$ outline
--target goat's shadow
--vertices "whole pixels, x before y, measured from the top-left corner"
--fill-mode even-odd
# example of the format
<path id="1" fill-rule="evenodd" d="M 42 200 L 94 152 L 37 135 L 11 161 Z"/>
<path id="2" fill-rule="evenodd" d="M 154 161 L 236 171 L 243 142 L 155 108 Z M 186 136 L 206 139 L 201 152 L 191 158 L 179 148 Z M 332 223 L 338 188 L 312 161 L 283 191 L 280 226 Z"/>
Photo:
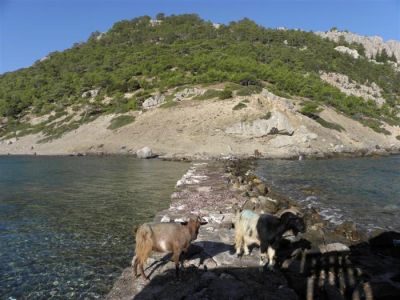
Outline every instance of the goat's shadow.
<path id="1" fill-rule="evenodd" d="M 199 258 L 200 260 L 199 264 L 201 265 L 204 264 L 205 260 L 210 258 L 211 259 L 215 256 L 219 254 L 227 251 L 230 255 L 234 255 L 234 249 L 233 245 L 228 244 L 220 242 L 206 241 L 198 241 L 192 243 L 189 248 L 188 251 L 181 254 L 180 261 L 183 263 L 188 260 L 191 260 Z M 170 253 L 165 255 L 160 259 L 155 261 L 144 269 L 149 272 L 148 276 L 150 277 L 156 271 L 164 266 L 168 263 L 172 261 L 172 254 Z"/>

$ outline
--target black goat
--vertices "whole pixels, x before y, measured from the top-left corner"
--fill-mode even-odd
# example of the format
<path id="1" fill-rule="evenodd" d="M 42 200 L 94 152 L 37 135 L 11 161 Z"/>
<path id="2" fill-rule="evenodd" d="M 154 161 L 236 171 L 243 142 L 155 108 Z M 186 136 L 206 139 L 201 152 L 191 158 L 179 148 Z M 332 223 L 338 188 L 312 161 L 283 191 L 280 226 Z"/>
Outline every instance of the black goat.
<path id="1" fill-rule="evenodd" d="M 305 232 L 306 227 L 303 219 L 300 217 L 290 212 L 285 212 L 280 218 L 278 217 L 267 214 L 261 214 L 257 222 L 256 228 L 257 228 L 258 237 L 260 241 L 260 264 L 263 264 L 264 259 L 267 254 L 268 256 L 268 268 L 272 269 L 275 263 L 274 259 L 276 251 L 284 233 L 289 230 L 293 231 L 294 235 L 296 235 L 300 232 Z"/>

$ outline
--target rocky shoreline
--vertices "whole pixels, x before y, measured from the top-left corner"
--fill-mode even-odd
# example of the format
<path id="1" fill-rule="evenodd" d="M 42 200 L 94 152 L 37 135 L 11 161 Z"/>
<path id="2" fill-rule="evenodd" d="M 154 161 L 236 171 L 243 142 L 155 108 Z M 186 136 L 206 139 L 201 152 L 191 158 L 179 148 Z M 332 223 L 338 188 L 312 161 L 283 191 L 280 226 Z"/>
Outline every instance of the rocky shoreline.
<path id="1" fill-rule="evenodd" d="M 236 159 L 241 160 L 264 159 L 281 159 L 292 160 L 315 159 L 347 158 L 366 157 L 377 157 L 395 155 L 400 155 L 400 148 L 390 147 L 386 148 L 377 147 L 373 149 L 354 149 L 351 151 L 342 151 L 320 152 L 316 151 L 313 153 L 299 153 L 288 155 L 273 156 L 263 155 L 256 152 L 251 155 L 246 154 L 240 155 L 221 155 L 217 156 L 204 154 L 198 155 L 190 155 L 155 153 L 149 148 L 151 152 L 151 156 L 143 156 L 133 152 L 82 152 L 60 153 L 53 153 L 39 154 L 35 152 L 31 153 L 0 153 L 0 157 L 9 156 L 76 156 L 80 157 L 87 156 L 126 156 L 144 159 L 155 158 L 171 161 L 210 161 L 229 160 Z M 138 152 L 142 150 L 143 149 L 139 149 Z"/>
<path id="2" fill-rule="evenodd" d="M 160 222 L 178 221 L 192 213 L 201 214 L 209 223 L 202 227 L 187 256 L 181 282 L 175 279 L 174 266 L 167 255 L 154 253 L 147 263 L 146 273 L 151 275 L 150 283 L 144 282 L 142 278 L 134 278 L 131 266 L 126 268 L 105 299 L 355 299 L 400 299 L 400 247 L 396 244 L 400 237 L 400 233 L 390 232 L 374 232 L 369 235 L 359 230 L 355 224 L 348 222 L 335 226 L 323 220 L 317 210 L 305 208 L 276 193 L 252 173 L 252 161 L 228 161 L 193 163 L 187 173 L 178 181 L 176 191 L 172 194 L 170 208 L 160 212 L 155 216 L 154 221 Z M 299 210 L 307 223 L 307 232 L 298 237 L 288 236 L 278 252 L 279 266 L 275 271 L 260 270 L 258 263 L 259 251 L 257 247 L 253 249 L 250 256 L 237 257 L 233 250 L 234 236 L 233 222 L 235 206 L 276 214 L 285 209 Z"/>

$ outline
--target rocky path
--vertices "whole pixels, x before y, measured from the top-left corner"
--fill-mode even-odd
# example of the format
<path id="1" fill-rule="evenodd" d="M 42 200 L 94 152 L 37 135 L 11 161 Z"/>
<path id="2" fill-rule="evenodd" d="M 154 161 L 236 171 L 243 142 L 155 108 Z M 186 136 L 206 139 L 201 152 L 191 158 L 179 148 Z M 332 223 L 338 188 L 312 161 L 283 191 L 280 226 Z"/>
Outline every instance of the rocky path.
<path id="1" fill-rule="evenodd" d="M 333 229 L 321 219 L 317 211 L 305 210 L 268 190 L 264 183 L 247 171 L 250 166 L 246 163 L 221 163 L 194 163 L 188 171 L 177 184 L 177 189 L 172 195 L 170 208 L 157 214 L 154 221 L 160 222 L 178 221 L 191 214 L 199 214 L 208 221 L 207 225 L 202 226 L 197 239 L 189 250 L 181 280 L 176 280 L 174 266 L 168 255 L 154 253 L 147 263 L 146 274 L 150 274 L 151 280 L 148 284 L 140 277 L 134 278 L 131 266 L 125 270 L 105 299 L 352 299 L 395 299 L 400 296 L 400 247 L 393 246 L 393 240 L 400 239 L 400 233 L 382 233 L 368 243 L 365 236 L 359 232 L 354 224 L 344 224 Z M 235 206 L 271 213 L 277 213 L 288 208 L 299 210 L 303 214 L 307 224 L 307 232 L 300 237 L 287 237 L 278 254 L 280 267 L 273 271 L 259 268 L 259 250 L 255 247 L 249 256 L 237 257 L 234 253 L 234 231 L 233 226 Z"/>

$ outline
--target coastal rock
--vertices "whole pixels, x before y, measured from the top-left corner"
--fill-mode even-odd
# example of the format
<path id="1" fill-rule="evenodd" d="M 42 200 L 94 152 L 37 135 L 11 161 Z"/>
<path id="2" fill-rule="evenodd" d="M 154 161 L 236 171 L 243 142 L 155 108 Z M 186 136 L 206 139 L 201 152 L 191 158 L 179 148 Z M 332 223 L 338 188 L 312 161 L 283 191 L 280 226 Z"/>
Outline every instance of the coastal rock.
<path id="1" fill-rule="evenodd" d="M 142 159 L 146 159 L 154 157 L 152 150 L 152 149 L 146 146 L 140 149 L 136 152 L 137 157 Z"/>
<path id="2" fill-rule="evenodd" d="M 356 224 L 352 222 L 343 222 L 343 223 L 339 225 L 336 227 L 334 232 L 339 235 L 351 241 L 357 241 L 361 240 L 362 236 L 360 232 L 357 228 Z"/>
<path id="3" fill-rule="evenodd" d="M 259 183 L 261 184 L 256 185 L 255 189 L 256 187 L 256 189 L 260 194 L 261 195 L 266 195 L 268 193 L 268 189 L 266 185 L 263 183 Z"/>

